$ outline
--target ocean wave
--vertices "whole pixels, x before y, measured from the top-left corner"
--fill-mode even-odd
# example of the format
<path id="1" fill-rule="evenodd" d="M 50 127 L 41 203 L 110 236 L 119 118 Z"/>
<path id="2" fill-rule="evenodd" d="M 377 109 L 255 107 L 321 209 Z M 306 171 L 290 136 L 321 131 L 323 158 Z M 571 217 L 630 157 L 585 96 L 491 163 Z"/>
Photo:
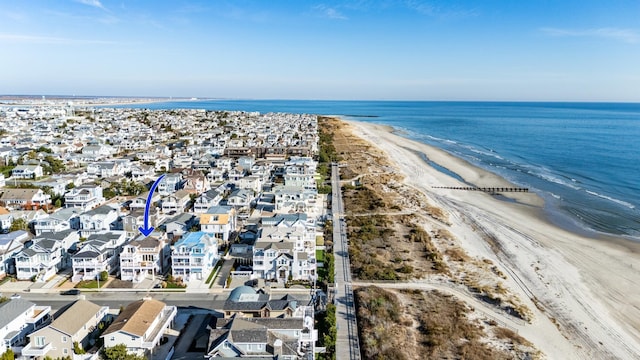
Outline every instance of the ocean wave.
<path id="1" fill-rule="evenodd" d="M 491 150 L 481 150 L 473 146 L 469 145 L 462 145 L 460 146 L 474 153 L 482 155 L 489 157 L 492 157 L 500 160 L 504 160 L 504 158 L 496 153 L 495 151 Z"/>
<path id="2" fill-rule="evenodd" d="M 566 181 L 559 177 L 553 175 L 549 172 L 543 170 L 537 169 L 533 169 L 531 170 L 527 170 L 527 173 L 533 176 L 535 176 L 547 181 L 568 187 L 575 190 L 580 190 L 583 189 L 579 186 L 575 185 L 573 181 Z"/>
<path id="3" fill-rule="evenodd" d="M 635 209 L 635 207 L 633 204 L 605 195 L 592 191 L 588 190 L 584 190 L 589 194 L 613 202 L 626 207 L 630 209 Z"/>

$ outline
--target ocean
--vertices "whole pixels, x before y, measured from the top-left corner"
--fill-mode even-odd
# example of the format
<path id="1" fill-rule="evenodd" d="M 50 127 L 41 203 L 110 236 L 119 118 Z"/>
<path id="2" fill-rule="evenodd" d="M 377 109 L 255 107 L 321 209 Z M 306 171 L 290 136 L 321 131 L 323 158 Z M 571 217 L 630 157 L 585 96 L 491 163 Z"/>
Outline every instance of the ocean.
<path id="1" fill-rule="evenodd" d="M 216 110 L 234 110 L 339 115 L 347 119 L 390 125 L 402 136 L 438 147 L 477 166 L 500 175 L 518 186 L 527 187 L 545 199 L 545 211 L 551 221 L 570 230 L 618 235 L 640 242 L 640 104 L 632 103 L 486 102 L 347 101 L 259 100 L 195 100 L 191 101 L 144 104 L 131 107 L 154 109 L 173 109 L 182 108 Z"/>

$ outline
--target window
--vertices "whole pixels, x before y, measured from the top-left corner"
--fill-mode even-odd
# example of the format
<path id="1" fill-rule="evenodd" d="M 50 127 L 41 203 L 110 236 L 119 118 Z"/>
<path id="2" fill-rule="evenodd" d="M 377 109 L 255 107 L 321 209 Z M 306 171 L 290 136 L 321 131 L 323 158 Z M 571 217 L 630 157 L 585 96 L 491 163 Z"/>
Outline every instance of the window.
<path id="1" fill-rule="evenodd" d="M 68 349 L 66 348 L 63 349 L 63 354 L 66 354 L 64 355 L 68 354 Z"/>
<path id="2" fill-rule="evenodd" d="M 226 340 L 223 344 L 223 348 L 225 349 L 229 349 L 229 344 Z"/>
<path id="3" fill-rule="evenodd" d="M 35 339 L 35 345 L 39 347 L 43 347 L 45 344 L 45 337 L 43 336 L 37 336 Z"/>
<path id="4" fill-rule="evenodd" d="M 62 336 L 62 342 L 65 343 L 67 342 L 67 336 Z"/>

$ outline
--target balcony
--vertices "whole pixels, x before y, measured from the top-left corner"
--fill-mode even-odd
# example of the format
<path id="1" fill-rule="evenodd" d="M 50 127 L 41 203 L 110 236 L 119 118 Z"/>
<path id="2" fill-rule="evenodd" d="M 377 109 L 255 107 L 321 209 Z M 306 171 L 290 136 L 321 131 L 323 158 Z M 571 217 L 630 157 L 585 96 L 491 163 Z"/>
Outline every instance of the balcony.
<path id="1" fill-rule="evenodd" d="M 32 343 L 28 343 L 22 350 L 22 355 L 25 356 L 37 356 L 42 357 L 46 355 L 51 349 L 52 351 L 52 345 L 53 344 L 49 343 L 41 347 L 37 347 Z"/>

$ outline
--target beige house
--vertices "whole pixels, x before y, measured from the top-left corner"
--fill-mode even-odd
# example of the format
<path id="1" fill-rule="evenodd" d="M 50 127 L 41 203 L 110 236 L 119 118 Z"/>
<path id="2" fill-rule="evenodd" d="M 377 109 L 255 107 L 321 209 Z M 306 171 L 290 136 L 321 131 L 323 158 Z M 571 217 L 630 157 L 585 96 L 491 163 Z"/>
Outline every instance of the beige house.
<path id="1" fill-rule="evenodd" d="M 60 358 L 67 357 L 74 357 L 74 344 L 76 341 L 81 349 L 88 349 L 95 339 L 91 339 L 91 334 L 97 337 L 98 325 L 101 321 L 108 321 L 108 307 L 104 306 L 100 306 L 87 300 L 78 300 L 69 307 L 63 314 L 58 317 L 49 325 L 28 335 L 30 342 L 22 351 L 23 356 Z"/>
<path id="2" fill-rule="evenodd" d="M 124 309 L 102 335 L 105 347 L 112 347 L 123 343 L 127 348 L 128 352 L 145 356 L 152 351 L 159 343 L 166 330 L 169 329 L 178 309 L 174 306 L 168 306 L 164 303 L 153 299 L 137 300 L 130 304 Z"/>

